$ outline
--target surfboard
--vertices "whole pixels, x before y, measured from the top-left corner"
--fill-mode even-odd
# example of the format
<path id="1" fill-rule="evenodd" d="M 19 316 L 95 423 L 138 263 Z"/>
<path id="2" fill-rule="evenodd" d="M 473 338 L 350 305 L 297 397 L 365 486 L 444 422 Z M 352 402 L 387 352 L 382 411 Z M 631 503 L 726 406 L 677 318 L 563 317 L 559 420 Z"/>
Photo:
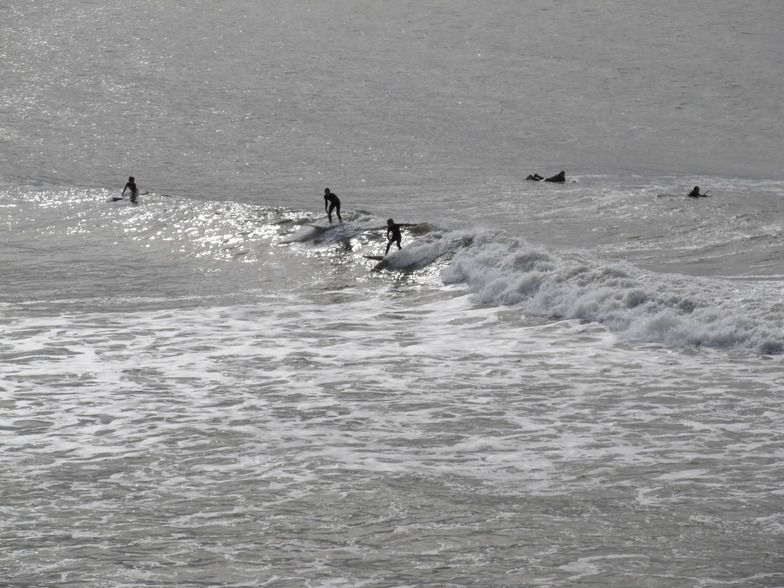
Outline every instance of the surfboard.
<path id="1" fill-rule="evenodd" d="M 329 229 L 334 228 L 335 225 L 326 226 L 322 226 L 311 224 L 306 225 L 315 229 L 323 231 Z"/>
<path id="2" fill-rule="evenodd" d="M 367 259 L 378 261 L 380 261 L 384 259 L 384 256 L 378 256 L 368 255 L 363 256 Z"/>

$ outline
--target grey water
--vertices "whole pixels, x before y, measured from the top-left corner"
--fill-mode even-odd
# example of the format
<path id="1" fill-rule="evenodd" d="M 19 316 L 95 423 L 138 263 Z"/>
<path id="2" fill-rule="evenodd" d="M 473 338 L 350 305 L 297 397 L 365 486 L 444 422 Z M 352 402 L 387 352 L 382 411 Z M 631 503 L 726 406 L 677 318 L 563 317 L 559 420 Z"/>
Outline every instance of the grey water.
<path id="1" fill-rule="evenodd" d="M 783 586 L 784 375 L 782 83 L 784 4 L 777 1 L 610 2 L 361 2 L 337 0 L 316 3 L 81 1 L 8 2 L 1 8 L 0 163 L 0 584 L 11 586 Z M 403 247 L 378 264 L 387 218 L 418 225 L 404 230 Z M 342 198 L 344 223 L 327 230 L 322 195 L 327 185 Z M 138 206 L 112 201 L 132 174 L 141 188 Z M 569 182 L 561 185 L 525 181 L 527 174 L 553 175 L 563 169 Z M 685 198 L 695 184 L 712 194 L 706 199 Z"/>

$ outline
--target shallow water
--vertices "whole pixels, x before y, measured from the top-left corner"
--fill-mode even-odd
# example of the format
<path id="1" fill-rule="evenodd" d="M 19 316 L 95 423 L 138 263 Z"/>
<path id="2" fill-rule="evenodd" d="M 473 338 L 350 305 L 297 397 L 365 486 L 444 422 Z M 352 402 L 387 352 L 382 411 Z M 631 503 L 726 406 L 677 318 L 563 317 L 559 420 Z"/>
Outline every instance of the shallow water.
<path id="1" fill-rule="evenodd" d="M 110 578 L 119 585 L 297 584 L 305 581 L 357 585 L 416 584 L 569 585 L 583 580 L 611 585 L 692 585 L 696 577 L 773 586 L 779 573 L 782 426 L 780 361 L 721 353 L 612 345 L 605 330 L 592 324 L 530 322 L 511 312 L 475 307 L 463 296 L 406 294 L 405 298 L 343 303 L 344 317 L 324 312 L 321 299 L 222 308 L 86 315 L 76 328 L 71 322 L 6 326 L 27 349 L 3 357 L 15 366 L 5 379 L 6 459 L 14 461 L 4 491 L 12 577 L 68 585 Z"/>

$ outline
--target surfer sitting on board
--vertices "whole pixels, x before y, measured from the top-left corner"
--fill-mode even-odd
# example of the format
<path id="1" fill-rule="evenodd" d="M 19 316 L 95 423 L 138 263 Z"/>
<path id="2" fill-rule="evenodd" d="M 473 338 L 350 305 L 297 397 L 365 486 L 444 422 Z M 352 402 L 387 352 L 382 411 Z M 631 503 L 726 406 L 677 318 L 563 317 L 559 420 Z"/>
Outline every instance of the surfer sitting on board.
<path id="1" fill-rule="evenodd" d="M 342 219 L 340 213 L 340 201 L 336 194 L 332 193 L 329 188 L 325 188 L 324 198 L 325 202 L 325 210 L 328 216 L 330 224 L 332 223 L 332 214 L 333 210 L 334 210 L 340 222 L 342 223 Z"/>
<path id="2" fill-rule="evenodd" d="M 688 197 L 696 198 L 701 197 L 706 197 L 710 194 L 710 190 L 704 193 L 700 193 L 700 189 L 699 186 L 695 186 L 692 191 L 688 194 Z"/>
<path id="3" fill-rule="evenodd" d="M 132 176 L 130 176 L 122 192 L 123 197 L 125 194 L 126 190 L 130 190 L 130 202 L 136 203 L 138 194 L 138 190 L 135 182 L 135 178 Z"/>
<path id="4" fill-rule="evenodd" d="M 395 223 L 393 219 L 391 218 L 387 220 L 387 233 L 388 243 L 386 249 L 385 255 L 387 255 L 392 244 L 396 242 L 398 249 L 401 249 L 401 227 L 411 227 L 418 226 L 415 224 L 399 223 Z"/>

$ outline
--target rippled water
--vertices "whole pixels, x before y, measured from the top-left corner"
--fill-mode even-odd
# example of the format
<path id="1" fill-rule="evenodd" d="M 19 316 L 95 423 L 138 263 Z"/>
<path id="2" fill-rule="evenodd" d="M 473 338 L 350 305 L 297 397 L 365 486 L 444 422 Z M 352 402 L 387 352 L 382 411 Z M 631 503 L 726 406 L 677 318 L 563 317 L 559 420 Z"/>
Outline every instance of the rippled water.
<path id="1" fill-rule="evenodd" d="M 8 155 L 0 164 L 0 584 L 12 586 L 782 586 L 784 417 L 781 178 L 779 1 L 577 5 L 541 1 L 365 4 L 341 0 L 301 6 L 240 0 L 177 3 L 11 2 L 1 25 L 5 80 L 0 135 Z M 345 223 L 322 232 L 324 185 L 341 195 Z M 388 216 L 407 223 L 401 250 L 378 262 Z M 132 172 L 142 188 L 139 207 L 112 201 Z M 527 173 L 555 174 L 562 167 L 570 181 L 563 185 L 525 182 Z M 683 197 L 695 183 L 712 192 L 706 200 Z"/>

